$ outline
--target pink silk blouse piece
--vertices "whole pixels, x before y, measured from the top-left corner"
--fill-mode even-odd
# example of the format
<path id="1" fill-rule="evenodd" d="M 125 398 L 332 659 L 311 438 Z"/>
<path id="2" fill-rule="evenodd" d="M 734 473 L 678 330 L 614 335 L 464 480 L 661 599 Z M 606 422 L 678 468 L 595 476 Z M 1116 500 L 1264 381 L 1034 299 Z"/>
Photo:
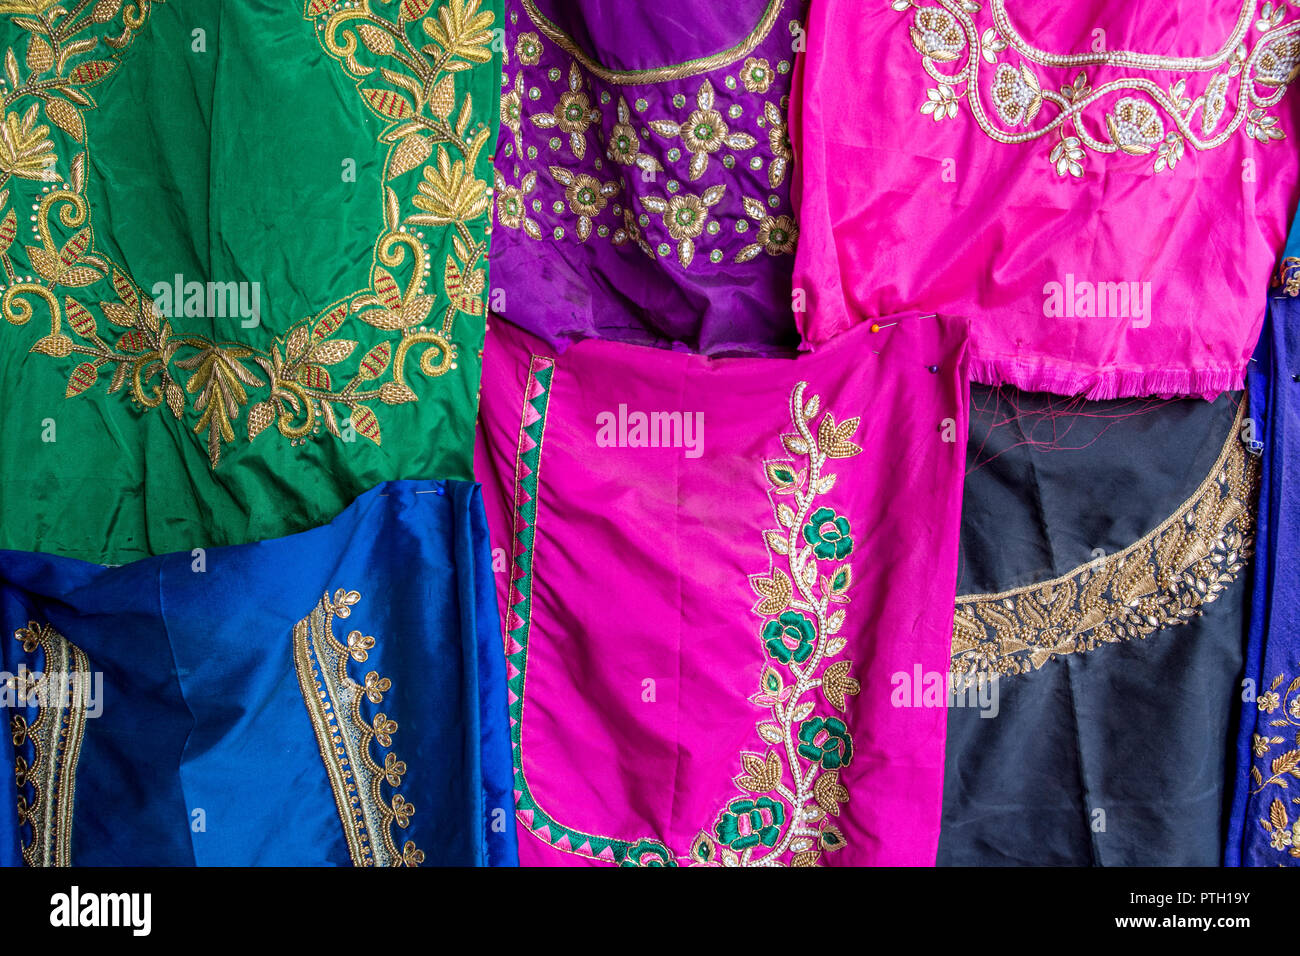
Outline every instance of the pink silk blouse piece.
<path id="1" fill-rule="evenodd" d="M 968 410 L 965 321 L 915 313 L 891 317 L 877 333 L 859 327 L 811 355 L 790 359 L 721 359 L 597 340 L 579 342 L 562 352 L 498 319 L 491 323 L 485 357 L 476 475 L 484 487 L 504 627 L 521 857 L 525 864 L 717 865 L 934 864 L 940 818 L 949 654 Z"/>
<path id="2" fill-rule="evenodd" d="M 1003 0 L 906 0 L 864 8 L 860 0 L 821 0 L 810 7 L 806 53 L 797 66 L 789 123 L 796 154 L 795 202 L 801 230 L 793 284 L 807 297 L 798 319 L 805 346 L 818 346 L 855 324 L 913 308 L 968 316 L 971 323 L 971 372 L 975 381 L 1100 399 L 1143 394 L 1205 396 L 1239 388 L 1264 315 L 1265 293 L 1297 199 L 1296 97 L 1284 96 L 1300 65 L 1300 11 L 1293 6 L 1236 0 L 1088 0 L 1066 4 Z"/>

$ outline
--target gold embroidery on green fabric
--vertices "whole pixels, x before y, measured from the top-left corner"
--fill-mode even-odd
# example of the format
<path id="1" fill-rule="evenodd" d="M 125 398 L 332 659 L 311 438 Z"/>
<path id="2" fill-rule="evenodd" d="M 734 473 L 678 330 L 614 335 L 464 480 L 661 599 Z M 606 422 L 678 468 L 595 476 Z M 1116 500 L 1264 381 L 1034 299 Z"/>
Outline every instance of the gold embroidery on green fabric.
<path id="1" fill-rule="evenodd" d="M 82 685 L 91 676 L 86 655 L 50 626 L 33 621 L 13 634 L 28 655 L 40 650 L 44 659 L 34 668 L 9 679 L 21 702 L 38 707 L 37 717 L 29 722 L 24 715 L 16 713 L 10 719 L 11 740 L 16 750 L 15 777 L 18 790 L 17 807 L 19 823 L 29 828 L 22 841 L 22 855 L 28 867 L 71 866 L 71 843 L 77 768 L 85 729 L 87 698 Z"/>
<path id="2" fill-rule="evenodd" d="M 951 647 L 953 673 L 1012 675 L 1036 670 L 1055 657 L 1091 651 L 1104 644 L 1139 639 L 1194 618 L 1238 578 L 1252 552 L 1254 516 L 1251 509 L 1259 483 L 1259 461 L 1246 451 L 1239 435 L 1247 404 L 1243 398 L 1223 449 L 1210 472 L 1193 495 L 1155 529 L 1122 551 L 1096 560 L 1052 580 L 993 594 L 975 594 L 957 598 Z"/>
<path id="3" fill-rule="evenodd" d="M 361 710 L 362 699 L 380 705 L 392 682 L 371 669 L 360 684 L 348 674 L 349 659 L 363 664 L 375 646 L 375 638 L 353 629 L 342 644 L 333 636 L 333 619 L 349 617 L 361 594 L 338 588 L 332 598 L 327 593 L 309 615 L 293 627 L 294 667 L 329 779 L 354 866 L 415 866 L 424 861 L 424 853 L 409 839 L 398 850 L 392 827 L 407 828 L 416 808 L 397 792 L 408 767 L 390 750 L 398 724 L 382 711 L 366 719 Z M 370 750 L 372 741 L 383 751 L 383 764 L 378 763 Z M 384 797 L 382 787 L 385 783 L 394 791 L 390 800 Z"/>
<path id="4" fill-rule="evenodd" d="M 1087 154 L 1153 155 L 1154 172 L 1173 170 L 1189 147 L 1200 152 L 1221 146 L 1240 129 L 1263 144 L 1285 136 L 1272 112 L 1300 70 L 1300 20 L 1281 25 L 1289 8 L 1283 3 L 1266 3 L 1256 19 L 1257 0 L 1244 0 L 1233 31 L 1216 54 L 1206 57 L 1171 57 L 1121 50 L 1057 55 L 1034 47 L 1014 29 L 1002 0 L 990 0 L 991 25 L 976 22 L 982 7 L 966 0 L 937 0 L 938 6 L 924 5 L 916 0 L 893 0 L 893 10 L 911 14 L 909 37 L 933 86 L 919 110 L 936 122 L 956 118 L 964 101 L 983 133 L 1002 144 L 1021 144 L 1049 136 L 1052 146 L 1046 158 L 1060 176 L 1082 177 Z M 1104 80 L 1087 68 L 1119 68 L 1138 72 Z M 1187 94 L 1189 77 L 1211 73 L 1200 94 Z M 1081 68 L 1073 77 L 1061 76 L 1059 92 L 1044 71 Z M 1185 74 L 1164 87 L 1141 73 Z M 1095 137 L 1081 120 L 1091 112 L 1106 136 Z M 980 78 L 985 65 L 994 72 L 991 84 Z M 1008 48 L 1018 56 L 1015 63 L 1002 58 Z M 1246 37 L 1252 26 L 1258 34 L 1252 47 Z M 1131 94 L 1112 101 L 1115 91 Z M 1092 109 L 1104 99 L 1110 108 Z"/>
<path id="5" fill-rule="evenodd" d="M 490 207 L 489 185 L 474 174 L 479 155 L 491 136 L 490 127 L 474 121 L 474 101 L 468 92 L 457 103 L 455 74 L 491 63 L 492 12 L 479 10 L 480 0 L 357 0 L 340 9 L 325 0 L 306 0 L 304 11 L 325 51 L 354 79 L 366 107 L 387 123 L 378 141 L 388 145 L 382 194 L 383 231 L 375 244 L 368 287 L 339 298 L 265 349 L 178 332 L 128 273 L 97 249 L 85 194 L 89 149 L 82 112 L 96 105 L 88 90 L 119 66 L 120 52 L 148 18 L 150 0 L 122 8 L 123 32 L 103 37 L 113 58 L 93 59 L 99 36 L 79 34 L 116 18 L 120 3 L 102 0 L 87 13 L 87 3 L 9 21 L 30 34 L 23 69 L 13 47 L 5 52 L 6 87 L 0 97 L 0 186 L 14 180 L 46 181 L 40 192 L 9 205 L 9 187 L 0 192 L 0 260 L 6 281 L 0 309 L 10 325 L 26 325 L 39 303 L 49 315 L 51 330 L 30 348 L 56 359 L 78 356 L 64 395 L 67 399 L 87 391 L 107 372 L 109 394 L 122 389 L 145 411 L 165 404 L 175 418 L 184 419 L 190 402 L 212 466 L 218 466 L 223 444 L 236 442 L 235 427 L 244 412 L 249 443 L 271 424 L 295 445 L 327 432 L 342 439 L 337 407 L 346 412 L 353 431 L 380 445 L 379 407 L 417 401 L 408 359 L 428 377 L 441 376 L 459 367 L 451 335 L 456 316 L 484 317 L 486 239 L 476 238 L 469 226 L 483 230 Z M 342 336 L 354 320 L 391 334 L 358 358 L 355 371 L 343 375 L 336 367 L 352 358 L 359 342 Z M 433 262 L 421 231 L 424 227 L 451 229 L 453 253 L 441 264 Z M 111 283 L 110 300 L 97 303 L 105 325 L 75 295 L 57 293 L 99 286 Z M 17 206 L 34 204 L 34 245 L 17 246 Z M 37 125 L 41 110 L 81 151 L 69 157 L 59 155 L 47 125 Z M 20 274 L 13 258 L 20 248 L 36 276 Z M 401 197 L 390 183 L 418 170 Z M 18 100 L 31 101 L 21 116 L 12 108 Z M 448 300 L 440 315 L 432 315 L 441 294 Z"/>
<path id="6" fill-rule="evenodd" d="M 712 71 L 733 63 L 752 52 L 767 36 L 778 19 L 783 0 L 770 0 L 753 30 L 738 43 L 718 53 L 683 63 L 638 70 L 612 70 L 597 62 L 580 47 L 577 42 L 538 10 L 536 0 L 521 0 L 527 15 L 544 35 L 594 75 L 607 82 L 618 84 L 642 84 L 676 80 Z"/>
<path id="7" fill-rule="evenodd" d="M 764 532 L 770 568 L 748 578 L 758 600 L 752 611 L 765 621 L 757 634 L 767 659 L 751 702 L 771 714 L 757 724 L 757 735 L 769 749 L 740 754 L 742 772 L 733 779 L 744 795 L 726 802 L 710 832 L 700 831 L 689 850 L 694 865 L 753 866 L 817 866 L 823 853 L 841 849 L 847 841 L 831 820 L 850 797 L 839 776 L 853 758 L 853 739 L 847 722 L 833 713 L 816 713 L 820 704 L 846 714 L 848 698 L 861 690 L 848 659 L 827 663 L 846 649 L 847 641 L 835 636 L 843 627 L 851 584 L 853 575 L 847 559 L 855 549 L 850 521 L 824 504 L 820 497 L 833 489 L 837 475 L 823 471 L 830 460 L 854 457 L 863 450 L 850 439 L 860 423 L 857 417 L 837 423 L 829 411 L 813 426 L 822 403 L 816 395 L 805 401 L 806 382 L 797 383 L 789 400 L 793 431 L 780 437 L 788 457 L 763 462 L 778 528 Z"/>

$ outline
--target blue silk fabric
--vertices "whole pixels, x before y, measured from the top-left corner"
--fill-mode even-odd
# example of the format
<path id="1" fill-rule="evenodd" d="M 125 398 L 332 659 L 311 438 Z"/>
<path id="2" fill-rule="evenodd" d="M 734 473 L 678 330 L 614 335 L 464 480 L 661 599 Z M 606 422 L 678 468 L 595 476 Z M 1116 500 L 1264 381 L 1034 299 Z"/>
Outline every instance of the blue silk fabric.
<path id="1" fill-rule="evenodd" d="M 1249 631 L 1236 758 L 1233 799 L 1224 860 L 1227 866 L 1300 865 L 1300 805 L 1292 801 L 1300 795 L 1300 513 L 1295 497 L 1300 474 L 1300 334 L 1300 299 L 1282 293 L 1271 299 L 1268 317 L 1251 366 L 1248 382 L 1256 439 L 1262 447 L 1257 552 L 1249 616 Z M 1300 256 L 1295 227 L 1286 253 Z"/>
<path id="2" fill-rule="evenodd" d="M 0 861 L 17 865 L 39 829 L 47 863 L 62 844 L 73 865 L 512 865 L 516 863 L 504 666 L 491 580 L 491 558 L 478 484 L 465 482 L 402 481 L 383 484 L 361 496 L 329 525 L 280 539 L 162 556 L 115 568 L 35 553 L 0 551 L 0 658 L 11 686 L 21 664 L 30 671 L 58 664 L 38 637 L 74 644 L 103 684 L 78 733 L 63 734 L 58 779 L 21 782 L 24 770 L 40 778 L 30 741 L 14 728 L 31 725 L 39 714 L 30 701 L 10 701 L 0 757 L 9 789 L 0 803 Z M 328 659 L 300 660 L 298 636 L 310 637 L 315 654 L 326 653 L 328 634 L 308 626 L 312 612 L 331 607 L 329 630 L 367 732 L 358 731 L 344 701 L 313 691 Z M 348 815 L 370 823 L 360 838 L 343 823 Z M 365 784 L 348 759 L 378 768 Z M 65 762 L 77 736 L 81 744 L 71 772 Z M 327 721 L 322 741 L 309 704 Z M 12 796 L 16 789 L 29 808 L 25 816 Z"/>

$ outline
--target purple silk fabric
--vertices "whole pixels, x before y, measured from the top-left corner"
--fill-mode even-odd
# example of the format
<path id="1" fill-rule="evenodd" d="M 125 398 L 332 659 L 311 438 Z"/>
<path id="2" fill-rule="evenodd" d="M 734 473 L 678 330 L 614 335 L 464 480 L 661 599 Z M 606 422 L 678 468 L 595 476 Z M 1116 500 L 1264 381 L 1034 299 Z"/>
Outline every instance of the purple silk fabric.
<path id="1" fill-rule="evenodd" d="M 798 344 L 790 296 L 796 229 L 790 197 L 791 163 L 786 114 L 795 51 L 802 48 L 801 0 L 748 0 L 720 5 L 590 0 L 506 0 L 507 52 L 503 75 L 500 148 L 496 157 L 493 310 L 560 349 L 581 338 L 594 337 L 714 354 L 788 355 Z"/>

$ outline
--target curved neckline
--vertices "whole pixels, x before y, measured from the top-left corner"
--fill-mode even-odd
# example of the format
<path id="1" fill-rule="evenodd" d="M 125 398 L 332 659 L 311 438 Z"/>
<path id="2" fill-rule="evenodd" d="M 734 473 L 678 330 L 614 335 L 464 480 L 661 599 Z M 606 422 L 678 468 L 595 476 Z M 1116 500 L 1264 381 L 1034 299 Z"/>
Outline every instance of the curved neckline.
<path id="1" fill-rule="evenodd" d="M 1157 54 L 1124 49 L 1087 53 L 1055 53 L 1035 46 L 1015 24 L 1007 0 L 991 0 L 990 9 L 995 23 L 1007 37 L 1012 47 L 1027 59 L 1040 65 L 1072 68 L 1076 66 L 1123 66 L 1157 70 L 1186 70 L 1192 72 L 1205 72 L 1215 70 L 1229 59 L 1248 33 L 1254 10 L 1253 0 L 1240 0 L 1241 5 L 1236 22 L 1228 36 L 1217 51 L 1208 55 L 1181 56 Z"/>
<path id="2" fill-rule="evenodd" d="M 527 15 L 542 33 L 598 78 L 619 85 L 638 83 L 656 83 L 680 79 L 712 71 L 730 64 L 752 52 L 770 34 L 785 0 L 768 0 L 767 5 L 757 24 L 738 44 L 717 53 L 674 64 L 638 70 L 616 70 L 602 64 L 589 54 L 570 36 L 540 11 L 535 0 L 520 0 Z"/>

